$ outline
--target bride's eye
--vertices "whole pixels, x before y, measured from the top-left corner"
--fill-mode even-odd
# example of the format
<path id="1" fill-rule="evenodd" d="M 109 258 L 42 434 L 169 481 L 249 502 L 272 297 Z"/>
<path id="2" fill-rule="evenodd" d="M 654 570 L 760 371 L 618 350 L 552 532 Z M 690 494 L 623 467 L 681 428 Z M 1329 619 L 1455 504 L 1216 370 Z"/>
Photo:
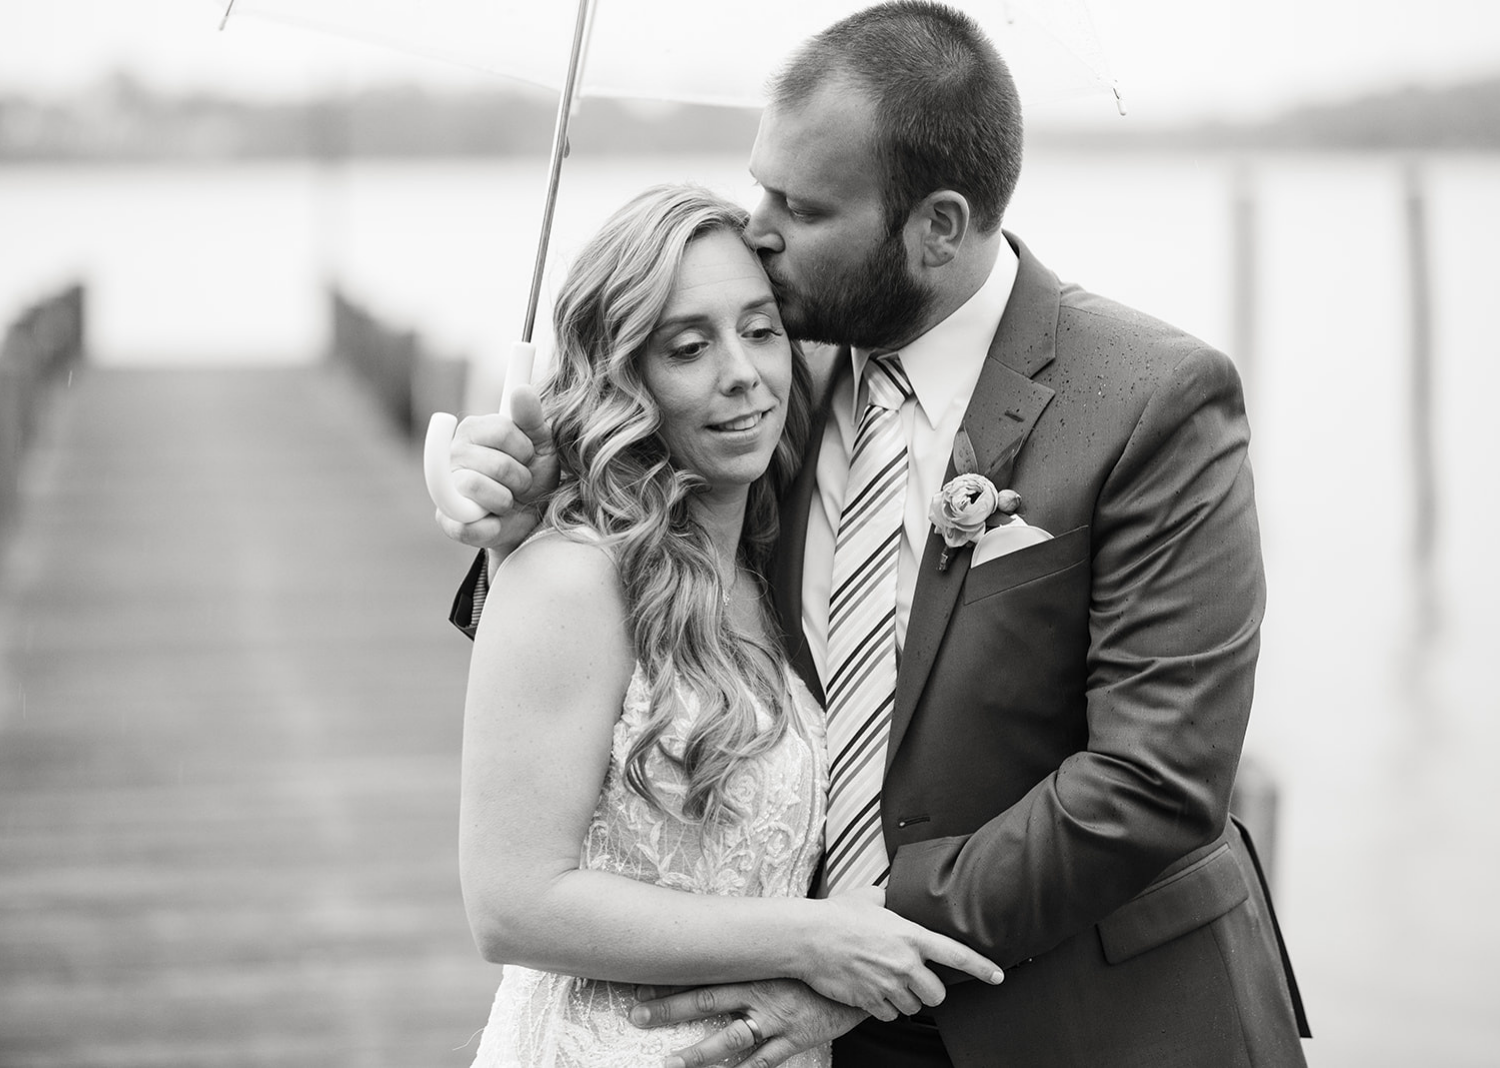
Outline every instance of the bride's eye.
<path id="1" fill-rule="evenodd" d="M 745 326 L 741 334 L 748 339 L 756 341 L 766 341 L 772 338 L 781 336 L 782 332 L 773 321 L 765 317 L 760 317 Z"/>
<path id="2" fill-rule="evenodd" d="M 671 343 L 667 350 L 667 356 L 671 359 L 679 361 L 690 361 L 702 355 L 708 349 L 708 340 L 698 335 L 684 335 Z"/>

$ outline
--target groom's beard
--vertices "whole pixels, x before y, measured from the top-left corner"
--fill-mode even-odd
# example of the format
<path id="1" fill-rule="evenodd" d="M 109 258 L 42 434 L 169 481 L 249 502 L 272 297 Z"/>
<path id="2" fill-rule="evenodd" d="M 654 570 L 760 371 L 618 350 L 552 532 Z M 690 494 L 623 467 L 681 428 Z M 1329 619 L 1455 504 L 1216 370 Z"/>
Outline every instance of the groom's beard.
<path id="1" fill-rule="evenodd" d="M 814 343 L 845 344 L 864 349 L 892 348 L 907 340 L 914 325 L 921 321 L 934 298 L 932 288 L 911 277 L 901 231 L 897 229 L 876 246 L 862 262 L 841 274 L 823 264 L 813 270 L 805 286 L 800 288 L 780 280 L 768 269 L 787 330 L 793 338 Z"/>

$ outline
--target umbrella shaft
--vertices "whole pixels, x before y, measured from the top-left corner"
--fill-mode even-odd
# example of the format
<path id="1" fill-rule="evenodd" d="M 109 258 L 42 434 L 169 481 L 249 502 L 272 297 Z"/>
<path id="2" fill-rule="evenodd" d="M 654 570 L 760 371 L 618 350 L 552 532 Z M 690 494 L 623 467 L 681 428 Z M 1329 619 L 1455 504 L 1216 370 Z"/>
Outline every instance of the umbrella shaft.
<path id="1" fill-rule="evenodd" d="M 529 343 L 532 339 L 559 185 L 562 161 L 568 150 L 568 126 L 579 75 L 587 26 L 593 0 L 579 0 L 571 53 L 558 109 L 551 156 L 549 177 L 530 291 L 522 331 L 522 341 Z"/>

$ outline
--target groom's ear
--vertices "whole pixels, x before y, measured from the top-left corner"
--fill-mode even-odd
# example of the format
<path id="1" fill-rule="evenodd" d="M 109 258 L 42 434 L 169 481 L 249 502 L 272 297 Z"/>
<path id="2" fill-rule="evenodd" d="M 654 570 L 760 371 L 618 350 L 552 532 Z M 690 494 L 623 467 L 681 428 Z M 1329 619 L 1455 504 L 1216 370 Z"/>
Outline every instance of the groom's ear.
<path id="1" fill-rule="evenodd" d="M 914 207 L 908 219 L 908 234 L 915 237 L 921 266 L 929 268 L 944 266 L 956 257 L 968 233 L 972 220 L 969 203 L 963 195 L 953 190 L 943 189 L 929 194 Z"/>

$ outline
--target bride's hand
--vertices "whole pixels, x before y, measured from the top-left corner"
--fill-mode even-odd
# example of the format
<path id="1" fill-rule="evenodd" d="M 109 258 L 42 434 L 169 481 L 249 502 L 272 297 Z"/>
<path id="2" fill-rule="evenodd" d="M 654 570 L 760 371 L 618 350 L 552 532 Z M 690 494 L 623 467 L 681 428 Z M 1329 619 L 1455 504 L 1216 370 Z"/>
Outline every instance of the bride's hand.
<path id="1" fill-rule="evenodd" d="M 928 966 L 929 961 L 957 969 L 993 985 L 1003 980 L 1003 970 L 982 955 L 947 936 L 929 930 L 884 908 L 885 890 L 873 886 L 834 895 L 822 903 L 821 924 L 805 973 L 798 976 L 824 996 L 859 1008 L 882 1020 L 892 1020 L 899 1014 L 912 1014 L 941 1002 L 945 996 L 945 985 Z"/>

